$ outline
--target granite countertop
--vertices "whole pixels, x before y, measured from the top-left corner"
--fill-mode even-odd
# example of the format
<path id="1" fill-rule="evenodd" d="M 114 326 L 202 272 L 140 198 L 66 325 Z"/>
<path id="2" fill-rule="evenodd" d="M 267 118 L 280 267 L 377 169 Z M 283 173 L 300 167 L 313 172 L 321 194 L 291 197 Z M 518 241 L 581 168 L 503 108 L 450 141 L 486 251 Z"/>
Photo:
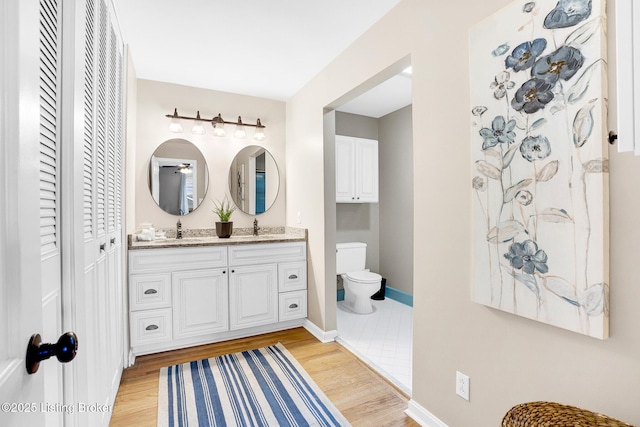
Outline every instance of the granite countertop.
<path id="1" fill-rule="evenodd" d="M 133 235 L 128 235 L 128 250 L 186 247 L 251 244 L 283 242 L 290 242 L 307 241 L 307 229 L 287 227 L 265 227 L 260 229 L 259 236 L 253 236 L 253 228 L 244 228 L 234 229 L 232 236 L 228 238 L 218 238 L 215 234 L 215 229 L 209 229 L 183 230 L 183 239 L 175 239 L 175 230 L 160 230 L 166 232 L 168 238 L 164 240 L 144 241 L 136 241 Z"/>

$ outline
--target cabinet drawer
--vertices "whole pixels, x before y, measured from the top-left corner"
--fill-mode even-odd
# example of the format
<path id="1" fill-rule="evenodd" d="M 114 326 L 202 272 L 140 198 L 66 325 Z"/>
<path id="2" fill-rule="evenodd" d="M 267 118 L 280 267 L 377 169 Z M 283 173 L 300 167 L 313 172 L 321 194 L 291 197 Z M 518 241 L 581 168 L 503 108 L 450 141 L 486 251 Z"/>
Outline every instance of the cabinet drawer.
<path id="1" fill-rule="evenodd" d="M 227 246 L 221 246 L 219 247 L 172 248 L 135 250 L 129 252 L 129 270 L 130 274 L 167 272 L 180 271 L 188 271 L 197 269 L 216 268 L 227 266 Z"/>
<path id="2" fill-rule="evenodd" d="M 307 293 L 306 289 L 301 291 L 296 291 L 283 293 L 279 294 L 279 321 L 283 321 L 301 318 L 305 318 L 307 315 Z"/>
<path id="3" fill-rule="evenodd" d="M 306 261 L 300 261 L 296 262 L 282 263 L 278 264 L 278 276 L 279 292 L 283 292 L 306 289 L 307 285 L 306 270 Z"/>
<path id="4" fill-rule="evenodd" d="M 169 308 L 131 312 L 131 347 L 142 345 L 170 341 L 172 338 L 172 326 L 171 322 L 172 316 L 172 310 Z"/>
<path id="5" fill-rule="evenodd" d="M 171 306 L 171 273 L 164 273 L 162 274 L 134 275 L 130 276 L 129 290 L 130 302 L 130 310 L 135 311 L 145 309 L 163 308 Z"/>
<path id="6" fill-rule="evenodd" d="M 256 244 L 246 245 L 237 245 L 229 247 L 229 266 L 235 266 L 270 263 L 292 261 L 300 261 L 306 259 L 306 242 L 287 242 L 283 243 Z"/>

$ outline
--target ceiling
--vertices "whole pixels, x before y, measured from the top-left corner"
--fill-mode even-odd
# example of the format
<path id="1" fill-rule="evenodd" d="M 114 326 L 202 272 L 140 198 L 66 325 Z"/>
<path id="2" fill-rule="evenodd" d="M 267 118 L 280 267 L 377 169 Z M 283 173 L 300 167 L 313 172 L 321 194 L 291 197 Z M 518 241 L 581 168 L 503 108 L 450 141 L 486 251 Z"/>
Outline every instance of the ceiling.
<path id="1" fill-rule="evenodd" d="M 287 101 L 291 97 L 378 20 L 401 0 L 333 0 L 313 1 L 287 0 L 245 0 L 241 1 L 195 0 L 113 0 L 125 43 L 129 45 L 138 78 L 161 81 L 221 91 Z M 410 78 L 400 75 L 390 80 L 339 109 L 351 113 L 379 117 L 411 103 Z"/>

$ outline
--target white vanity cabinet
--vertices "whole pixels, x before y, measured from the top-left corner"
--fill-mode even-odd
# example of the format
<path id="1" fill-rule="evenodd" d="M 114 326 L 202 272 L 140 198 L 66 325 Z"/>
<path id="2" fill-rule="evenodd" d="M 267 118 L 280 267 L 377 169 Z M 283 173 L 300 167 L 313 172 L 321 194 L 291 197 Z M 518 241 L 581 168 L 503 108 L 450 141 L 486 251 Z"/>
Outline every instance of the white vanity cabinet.
<path id="1" fill-rule="evenodd" d="M 284 242 L 129 250 L 129 282 L 130 342 L 133 355 L 146 354 L 300 326 L 307 313 L 306 277 L 306 241 Z"/>
<path id="2" fill-rule="evenodd" d="M 172 348 L 177 339 L 184 342 L 228 330 L 228 281 L 226 272 L 227 266 L 227 247 L 170 248 L 138 250 L 129 252 L 129 297 L 130 319 L 130 342 L 134 354 L 143 354 Z"/>
<path id="3" fill-rule="evenodd" d="M 336 203 L 378 203 L 378 183 L 379 179 L 378 164 L 378 141 L 369 139 L 336 135 L 336 147 L 335 151 L 336 165 Z"/>

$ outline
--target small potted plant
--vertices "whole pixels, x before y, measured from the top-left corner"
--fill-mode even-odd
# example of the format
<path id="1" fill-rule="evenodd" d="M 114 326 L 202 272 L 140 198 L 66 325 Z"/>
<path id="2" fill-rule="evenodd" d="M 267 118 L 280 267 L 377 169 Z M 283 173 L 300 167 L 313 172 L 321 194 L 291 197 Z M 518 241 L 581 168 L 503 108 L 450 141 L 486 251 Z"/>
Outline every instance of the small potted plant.
<path id="1" fill-rule="evenodd" d="M 229 201 L 226 196 L 221 202 L 212 201 L 215 207 L 213 211 L 219 217 L 220 221 L 215 223 L 216 225 L 216 233 L 219 238 L 228 238 L 232 235 L 233 229 L 233 222 L 229 220 L 236 207 L 231 205 Z"/>

